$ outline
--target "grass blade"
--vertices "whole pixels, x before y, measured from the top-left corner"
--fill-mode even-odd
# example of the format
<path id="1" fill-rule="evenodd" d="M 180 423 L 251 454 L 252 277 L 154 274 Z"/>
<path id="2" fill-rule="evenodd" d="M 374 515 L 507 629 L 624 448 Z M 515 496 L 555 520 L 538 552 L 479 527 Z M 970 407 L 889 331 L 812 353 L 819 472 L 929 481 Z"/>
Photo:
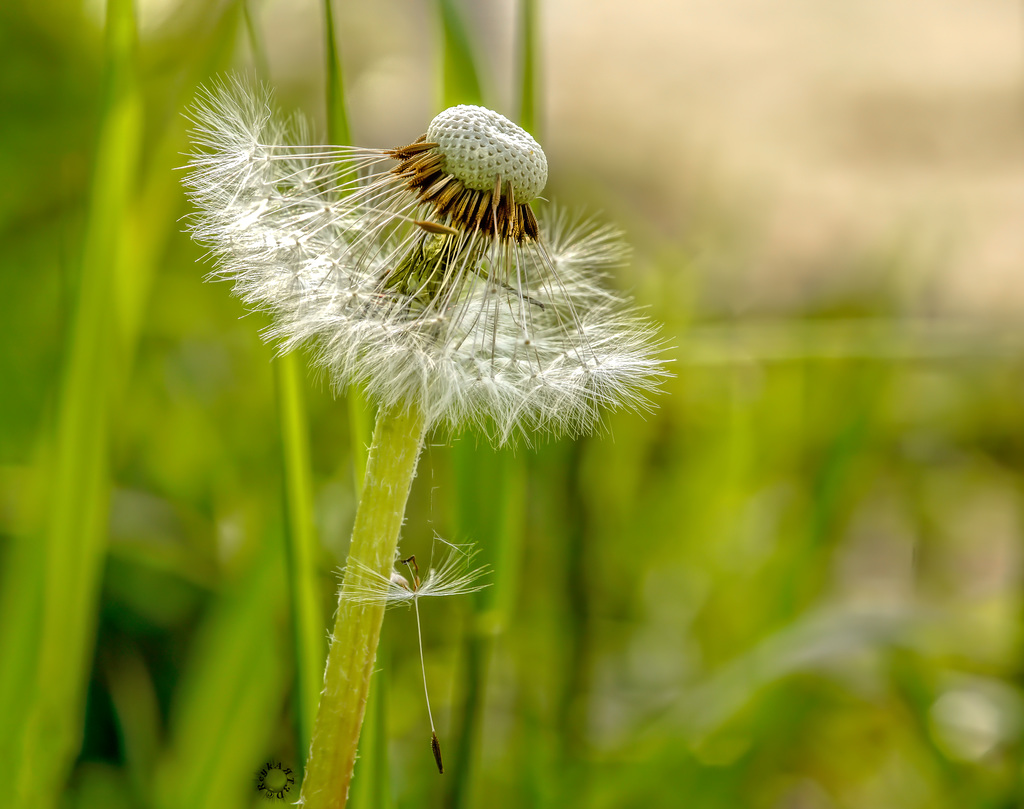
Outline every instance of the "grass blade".
<path id="1" fill-rule="evenodd" d="M 538 117 L 538 106 L 537 87 L 538 83 L 537 16 L 537 0 L 520 0 L 519 56 L 521 72 L 520 77 L 519 124 L 536 138 L 541 137 L 537 131 Z"/>
<path id="2" fill-rule="evenodd" d="M 273 747 L 283 706 L 286 683 L 283 645 L 276 628 L 283 613 L 285 596 L 282 570 L 284 559 L 270 527 L 263 539 L 265 550 L 253 554 L 249 564 L 220 592 L 195 641 L 179 687 L 171 720 L 170 742 L 157 773 L 154 805 L 159 809 L 233 809 L 251 805 L 255 792 L 252 787 L 253 775 Z"/>
<path id="3" fill-rule="evenodd" d="M 336 36 L 333 10 L 331 0 L 323 0 L 326 62 L 326 85 L 327 97 L 326 102 L 329 142 L 336 144 L 348 144 L 351 140 L 351 135 L 345 100 L 343 72 Z"/>
<path id="4" fill-rule="evenodd" d="M 275 358 L 275 388 L 281 436 L 286 524 L 284 539 L 296 679 L 295 690 L 296 760 L 303 763 L 309 746 L 320 693 L 326 650 L 323 638 L 324 617 L 321 612 L 316 560 L 319 546 L 315 523 L 313 486 L 309 442 L 309 429 L 301 359 L 293 352 Z M 247 1 L 243 5 L 243 14 L 253 60 L 261 78 L 268 79 L 269 65 L 262 39 L 249 5 Z"/>
<path id="5" fill-rule="evenodd" d="M 464 672 L 461 688 L 463 698 L 459 727 L 455 734 L 450 806 L 460 807 L 474 805 L 473 785 L 482 746 L 481 738 L 489 664 L 494 644 L 508 625 L 518 591 L 527 485 L 525 461 L 508 450 L 497 451 L 474 446 L 465 440 L 453 449 L 457 503 L 456 530 L 459 541 L 478 540 L 482 555 L 479 561 L 493 569 L 493 585 L 475 594 L 470 628 L 464 638 L 463 659 Z M 480 480 L 486 480 L 501 497 L 480 498 Z"/>
<path id="6" fill-rule="evenodd" d="M 314 517 L 314 502 L 309 444 L 309 426 L 305 407 L 300 358 L 292 353 L 277 358 L 275 375 L 280 419 L 285 482 L 286 537 L 285 541 L 296 673 L 297 709 L 296 713 L 298 760 L 302 761 L 308 749 L 321 688 L 323 667 L 326 656 L 316 561 L 319 547 Z"/>
<path id="7" fill-rule="evenodd" d="M 443 107 L 448 107 L 458 104 L 483 104 L 483 95 L 469 35 L 456 0 L 438 0 L 438 9 L 443 37 L 443 55 L 442 92 Z"/>
<path id="8" fill-rule="evenodd" d="M 493 647 L 507 625 L 517 595 L 522 549 L 523 520 L 526 498 L 526 463 L 508 451 L 494 451 L 473 446 L 465 440 L 452 449 L 456 486 L 456 530 L 460 540 L 477 539 L 485 555 L 481 560 L 494 570 L 494 585 L 476 595 L 471 628 L 464 640 L 463 702 L 455 750 L 450 805 L 458 807 L 472 805 L 474 780 L 481 749 L 482 718 L 485 710 L 488 669 Z M 445 34 L 444 74 L 445 103 L 482 103 L 481 91 L 466 32 L 453 0 L 441 0 L 442 23 Z M 535 6 L 527 0 L 522 7 L 523 25 L 519 33 L 523 74 L 519 122 L 530 131 L 535 123 Z M 496 499 L 479 498 L 480 480 L 489 480 L 501 495 Z"/>
<path id="9" fill-rule="evenodd" d="M 5 757 L 13 774 L 7 793 L 10 806 L 47 807 L 54 806 L 80 744 L 86 682 L 91 666 L 98 592 L 106 541 L 106 522 L 109 497 L 108 440 L 118 346 L 115 279 L 124 256 L 124 223 L 134 185 L 142 130 L 142 109 L 135 68 L 136 24 L 132 0 L 109 0 L 106 13 L 104 89 L 93 175 L 88 201 L 80 280 L 53 433 L 45 454 L 46 508 L 40 538 L 33 538 L 34 551 L 13 558 L 30 569 L 7 568 L 12 578 L 29 575 L 30 598 L 10 603 L 18 613 L 11 618 L 16 624 L 33 625 L 36 632 L 26 633 L 11 625 L 6 638 L 23 647 L 2 649 L 5 661 L 16 661 L 17 668 L 0 681 L 0 704 L 5 726 Z M 30 691 L 10 691 L 30 682 Z M 38 696 L 25 701 L 25 692 Z"/>
<path id="10" fill-rule="evenodd" d="M 328 137 L 329 142 L 335 144 L 349 144 L 352 139 L 345 97 L 343 68 L 341 61 L 331 0 L 323 0 L 326 62 L 326 102 Z M 367 458 L 367 450 L 372 438 L 372 410 L 359 388 L 352 386 L 347 393 L 350 434 L 350 449 L 357 497 L 361 491 Z"/>

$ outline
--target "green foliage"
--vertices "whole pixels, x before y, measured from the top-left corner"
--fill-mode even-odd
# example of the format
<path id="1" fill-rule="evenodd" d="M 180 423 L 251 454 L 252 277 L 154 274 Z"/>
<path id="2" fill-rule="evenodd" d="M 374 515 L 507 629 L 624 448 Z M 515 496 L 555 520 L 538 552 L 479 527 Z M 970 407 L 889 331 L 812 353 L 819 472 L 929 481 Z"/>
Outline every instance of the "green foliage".
<path id="1" fill-rule="evenodd" d="M 1021 759 L 1024 718 L 1022 624 L 1023 346 L 981 323 L 964 332 L 908 319 L 885 285 L 811 302 L 772 320 L 723 315 L 706 301 L 711 272 L 735 259 L 699 250 L 700 232 L 680 245 L 640 240 L 632 275 L 620 279 L 665 327 L 675 375 L 651 416 L 610 415 L 607 435 L 495 452 L 471 436 L 430 441 L 412 492 L 401 548 L 423 560 L 442 553 L 431 537 L 477 544 L 493 585 L 477 595 L 422 605 L 426 659 L 447 773 L 439 779 L 430 752 L 413 614 L 388 612 L 352 796 L 357 806 L 618 807 L 1010 807 L 1024 800 Z M 0 747 L 11 775 L 5 806 L 252 807 L 255 772 L 270 759 L 301 772 L 311 690 L 316 688 L 335 589 L 355 506 L 354 439 L 345 404 L 259 342 L 261 315 L 246 315 L 224 286 L 202 284 L 201 253 L 180 230 L 187 207 L 174 170 L 187 146 L 183 112 L 199 84 L 228 67 L 247 67 L 235 44 L 247 41 L 241 5 L 186 2 L 136 43 L 131 3 L 110 2 L 105 26 L 73 4 L 53 1 L 0 7 L 3 195 L 0 199 L 0 378 L 7 380 L 0 402 Z M 445 38 L 445 98 L 484 101 L 471 26 L 456 3 L 438 0 L 436 33 Z M 538 91 L 535 48 L 523 46 L 522 80 Z M 724 227 L 711 211 L 695 227 Z M 525 94 L 524 116 L 544 106 Z M 346 53 L 339 3 L 336 38 Z M 260 6 L 248 20 L 260 32 Z"/>
<path id="2" fill-rule="evenodd" d="M 438 20 L 441 32 L 443 108 L 459 104 L 483 104 L 483 94 L 471 36 L 462 13 L 460 0 L 436 0 Z"/>

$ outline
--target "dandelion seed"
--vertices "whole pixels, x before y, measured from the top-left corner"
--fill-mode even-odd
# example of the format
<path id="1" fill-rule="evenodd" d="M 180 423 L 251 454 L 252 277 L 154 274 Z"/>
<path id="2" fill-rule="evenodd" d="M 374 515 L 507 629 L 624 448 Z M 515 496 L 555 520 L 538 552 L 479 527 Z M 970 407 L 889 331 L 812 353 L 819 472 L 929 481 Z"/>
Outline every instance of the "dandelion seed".
<path id="1" fill-rule="evenodd" d="M 487 566 L 471 567 L 477 551 L 453 545 L 437 567 L 431 567 L 424 578 L 420 579 L 418 567 L 412 567 L 413 578 L 412 582 L 395 569 L 390 576 L 384 576 L 357 560 L 349 560 L 344 573 L 351 583 L 342 593 L 342 599 L 362 604 L 382 604 L 388 607 L 399 605 L 409 606 L 421 598 L 448 597 L 467 594 L 483 589 L 489 585 L 478 580 L 489 572 Z M 398 563 L 415 565 L 415 556 Z M 351 577 L 347 576 L 349 570 L 353 573 Z"/>
<path id="2" fill-rule="evenodd" d="M 443 774 L 444 772 L 440 743 L 435 732 L 432 731 L 431 740 L 431 746 L 435 761 L 438 768 L 439 774 Z"/>
<path id="3" fill-rule="evenodd" d="M 453 546 L 439 567 L 430 569 L 425 579 L 421 579 L 415 555 L 398 561 L 410 571 L 411 581 L 396 570 L 389 577 L 385 577 L 368 567 L 357 562 L 348 564 L 357 572 L 349 581 L 359 583 L 350 585 L 342 592 L 342 598 L 358 603 L 412 604 L 416 615 L 418 643 L 426 705 L 431 731 L 431 748 L 440 775 L 444 773 L 441 749 L 432 715 L 426 675 L 419 604 L 420 597 L 441 597 L 464 594 L 477 591 L 487 586 L 476 581 L 488 571 L 485 567 L 471 568 L 469 563 L 476 552 L 464 552 Z"/>
<path id="4" fill-rule="evenodd" d="M 440 112 L 420 138 L 396 150 L 308 145 L 302 122 L 283 123 L 272 109 L 269 91 L 235 80 L 204 94 L 193 112 L 195 153 L 185 182 L 199 211 L 191 223 L 195 238 L 209 246 L 216 265 L 211 277 L 233 280 L 237 293 L 251 306 L 268 310 L 275 320 L 264 336 L 286 351 L 303 344 L 315 347 L 315 360 L 340 388 L 359 383 L 379 406 L 392 407 L 412 402 L 423 410 L 428 427 L 445 423 L 453 432 L 471 424 L 485 428 L 498 443 L 534 430 L 576 434 L 594 429 L 606 408 L 646 409 L 648 396 L 665 375 L 652 325 L 627 310 L 626 301 L 599 286 L 602 274 L 623 262 L 627 252 L 616 230 L 555 211 L 536 216 L 531 205 L 547 182 L 547 162 L 539 143 L 516 125 L 486 108 L 462 105 Z"/>

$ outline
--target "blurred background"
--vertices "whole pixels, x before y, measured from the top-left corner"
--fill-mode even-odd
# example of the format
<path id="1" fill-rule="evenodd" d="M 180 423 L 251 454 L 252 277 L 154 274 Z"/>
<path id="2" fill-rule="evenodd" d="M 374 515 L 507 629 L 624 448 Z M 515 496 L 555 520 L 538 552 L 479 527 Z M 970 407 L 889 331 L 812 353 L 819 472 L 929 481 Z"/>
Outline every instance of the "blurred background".
<path id="1" fill-rule="evenodd" d="M 447 772 L 434 771 L 412 613 L 388 613 L 351 804 L 360 807 L 750 807 L 754 809 L 896 809 L 1024 806 L 1024 418 L 1024 8 L 1007 0 L 630 0 L 384 0 L 334 3 L 332 14 L 352 142 L 385 147 L 410 142 L 446 104 L 480 101 L 526 124 L 544 145 L 552 171 L 546 197 L 595 211 L 625 229 L 635 259 L 614 281 L 662 324 L 674 375 L 651 415 L 612 414 L 602 435 L 495 451 L 477 436 L 433 436 L 414 484 L 401 549 L 427 560 L 446 541 L 477 543 L 493 585 L 481 594 L 423 605 L 426 664 Z M 300 533 L 314 543 L 313 575 L 301 588 L 317 617 L 322 656 L 354 510 L 360 407 L 332 397 L 328 381 L 259 342 L 265 319 L 245 312 L 225 285 L 201 283 L 210 266 L 184 232 L 185 111 L 200 84 L 231 69 L 268 76 L 284 109 L 302 109 L 327 133 L 325 11 L 318 1 L 16 0 L 0 7 L 0 611 L 0 753 L 12 807 L 255 807 L 257 770 L 273 761 L 301 774 L 305 752 L 294 547 Z"/>

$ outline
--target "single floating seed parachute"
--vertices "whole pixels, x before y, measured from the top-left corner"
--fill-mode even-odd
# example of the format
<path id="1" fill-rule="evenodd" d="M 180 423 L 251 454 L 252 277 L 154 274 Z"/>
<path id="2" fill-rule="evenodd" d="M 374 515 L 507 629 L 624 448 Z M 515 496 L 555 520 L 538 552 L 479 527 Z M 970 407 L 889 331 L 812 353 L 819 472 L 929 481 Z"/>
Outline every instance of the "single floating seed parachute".
<path id="1" fill-rule="evenodd" d="M 394 570 L 388 578 L 356 560 L 350 561 L 346 573 L 341 598 L 356 603 L 392 606 L 397 604 L 412 605 L 416 616 L 417 634 L 425 700 L 431 731 L 431 748 L 439 774 L 444 774 L 442 753 L 433 718 L 427 682 L 419 604 L 420 597 L 444 597 L 472 593 L 482 589 L 487 585 L 477 583 L 479 578 L 487 573 L 487 567 L 470 567 L 475 551 L 463 551 L 452 545 L 444 560 L 436 567 L 431 567 L 422 579 L 415 555 L 397 561 L 408 568 L 409 578 Z"/>

